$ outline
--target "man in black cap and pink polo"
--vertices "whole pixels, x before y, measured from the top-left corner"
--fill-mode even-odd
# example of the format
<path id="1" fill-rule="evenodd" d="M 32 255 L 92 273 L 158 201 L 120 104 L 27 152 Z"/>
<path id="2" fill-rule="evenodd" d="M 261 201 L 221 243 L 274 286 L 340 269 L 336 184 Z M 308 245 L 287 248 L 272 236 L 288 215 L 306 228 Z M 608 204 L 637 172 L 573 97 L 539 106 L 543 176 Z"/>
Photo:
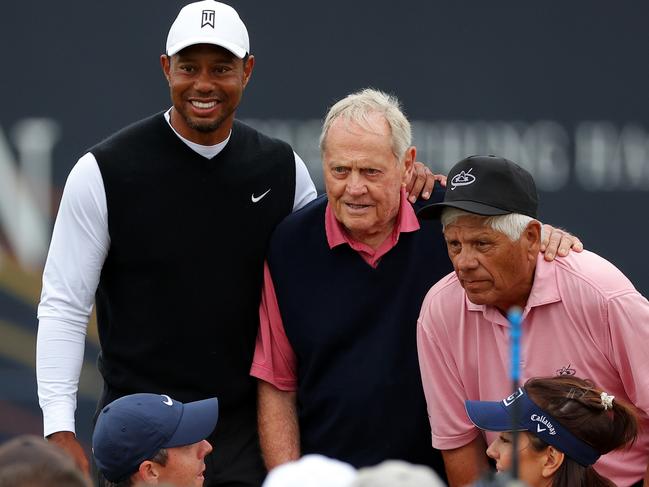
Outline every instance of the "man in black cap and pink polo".
<path id="1" fill-rule="evenodd" d="M 649 303 L 620 271 L 606 260 L 591 252 L 572 253 L 548 263 L 540 253 L 541 224 L 537 218 L 537 193 L 533 178 L 527 171 L 509 160 L 493 156 L 473 156 L 459 162 L 450 170 L 444 202 L 425 206 L 417 213 L 420 218 L 441 218 L 448 252 L 455 271 L 435 284 L 425 298 L 419 318 L 417 336 L 420 367 L 432 432 L 432 445 L 442 451 L 450 486 L 469 485 L 487 466 L 485 438 L 465 414 L 465 400 L 495 401 L 510 394 L 510 368 L 508 311 L 515 306 L 522 309 L 520 378 L 569 374 L 589 378 L 612 395 L 635 405 L 640 411 L 641 435 L 629 451 L 616 451 L 601 457 L 593 468 L 619 486 L 630 486 L 649 478 L 646 472 L 649 452 L 649 375 L 645 373 L 649 359 Z M 487 441 L 493 440 L 494 433 L 486 433 Z"/>

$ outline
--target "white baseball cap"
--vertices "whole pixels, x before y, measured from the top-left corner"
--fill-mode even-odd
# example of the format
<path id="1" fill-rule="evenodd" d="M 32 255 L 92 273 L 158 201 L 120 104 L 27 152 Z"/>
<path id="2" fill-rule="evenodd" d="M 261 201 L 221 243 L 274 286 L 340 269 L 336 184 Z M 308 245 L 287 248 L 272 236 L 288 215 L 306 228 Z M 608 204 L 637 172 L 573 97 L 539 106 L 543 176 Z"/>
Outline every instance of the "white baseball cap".
<path id="1" fill-rule="evenodd" d="M 349 487 L 356 476 L 356 468 L 344 462 L 317 454 L 307 454 L 298 460 L 280 465 L 271 470 L 263 483 L 261 487 Z"/>
<path id="2" fill-rule="evenodd" d="M 197 2 L 191 3 L 183 7 L 169 30 L 166 46 L 167 55 L 172 56 L 186 47 L 197 44 L 213 44 L 225 48 L 239 58 L 243 58 L 250 51 L 248 31 L 235 9 L 228 5 L 212 0 L 204 0 Z"/>

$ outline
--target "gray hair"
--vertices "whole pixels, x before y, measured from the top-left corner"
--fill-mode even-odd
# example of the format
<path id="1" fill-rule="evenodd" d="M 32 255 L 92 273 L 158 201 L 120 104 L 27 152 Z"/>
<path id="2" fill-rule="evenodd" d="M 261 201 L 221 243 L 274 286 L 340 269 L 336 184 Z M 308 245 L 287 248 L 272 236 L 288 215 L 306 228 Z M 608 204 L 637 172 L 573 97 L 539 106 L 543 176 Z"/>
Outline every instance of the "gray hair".
<path id="1" fill-rule="evenodd" d="M 443 228 L 454 223 L 459 217 L 468 216 L 479 217 L 483 218 L 483 225 L 488 227 L 507 236 L 512 241 L 518 241 L 530 222 L 534 221 L 541 222 L 533 218 L 523 214 L 513 213 L 503 215 L 489 216 L 479 215 L 455 208 L 451 207 L 447 207 L 443 209 L 441 216 L 441 221 Z"/>
<path id="2" fill-rule="evenodd" d="M 375 89 L 367 88 L 349 95 L 339 101 L 330 108 L 325 118 L 319 142 L 321 152 L 325 151 L 325 140 L 332 123 L 339 118 L 361 125 L 365 128 L 370 128 L 370 116 L 377 113 L 384 117 L 390 128 L 392 143 L 392 151 L 400 163 L 403 159 L 406 151 L 412 144 L 412 132 L 410 123 L 403 113 L 399 100 L 394 96 Z"/>

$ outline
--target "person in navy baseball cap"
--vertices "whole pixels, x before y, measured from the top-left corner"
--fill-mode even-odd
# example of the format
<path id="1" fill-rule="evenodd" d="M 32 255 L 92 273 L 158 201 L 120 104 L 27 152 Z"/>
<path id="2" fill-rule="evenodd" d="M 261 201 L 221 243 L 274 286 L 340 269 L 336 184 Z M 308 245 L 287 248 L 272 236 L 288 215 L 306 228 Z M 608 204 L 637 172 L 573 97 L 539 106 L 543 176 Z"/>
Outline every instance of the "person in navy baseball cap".
<path id="1" fill-rule="evenodd" d="M 146 484 L 165 483 L 182 486 L 199 487 L 203 486 L 205 465 L 203 458 L 212 451 L 212 447 L 206 439 L 213 431 L 217 423 L 219 407 L 216 397 L 183 404 L 166 395 L 139 393 L 122 397 L 105 406 L 99 414 L 92 439 L 93 454 L 98 468 L 107 480 L 121 487 L 126 487 L 139 482 Z"/>
<path id="2" fill-rule="evenodd" d="M 568 487 L 576 485 L 587 485 L 591 487 L 604 487 L 614 485 L 592 467 L 602 455 L 633 443 L 637 436 L 638 429 L 636 416 L 631 406 L 596 387 L 592 382 L 573 376 L 566 375 L 544 378 L 534 378 L 527 381 L 523 387 L 501 401 L 464 401 L 468 418 L 479 428 L 488 431 L 502 433 L 487 447 L 487 455 L 494 460 L 498 471 L 507 471 L 511 466 L 512 458 L 511 431 L 520 431 L 522 435 L 518 450 L 520 479 L 531 487 L 550 485 L 554 487 Z"/>

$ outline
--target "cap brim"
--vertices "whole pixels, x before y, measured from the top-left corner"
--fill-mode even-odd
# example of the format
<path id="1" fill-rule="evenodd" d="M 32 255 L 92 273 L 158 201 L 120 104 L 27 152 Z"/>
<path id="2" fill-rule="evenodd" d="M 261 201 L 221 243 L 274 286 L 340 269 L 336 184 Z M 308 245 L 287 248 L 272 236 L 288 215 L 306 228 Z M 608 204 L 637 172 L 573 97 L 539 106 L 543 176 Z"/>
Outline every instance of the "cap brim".
<path id="1" fill-rule="evenodd" d="M 501 400 L 497 402 L 485 401 L 465 401 L 465 408 L 468 416 L 475 426 L 481 429 L 489 431 L 503 431 L 526 430 L 519 425 L 512 425 L 512 418 L 503 405 Z"/>
<path id="2" fill-rule="evenodd" d="M 217 423 L 219 409 L 218 402 L 216 398 L 202 400 L 183 404 L 183 413 L 176 430 L 173 435 L 162 447 L 169 448 L 187 445 L 199 442 L 208 437 L 213 431 Z"/>
<path id="3" fill-rule="evenodd" d="M 231 52 L 237 57 L 242 59 L 247 53 L 246 49 L 233 43 L 214 37 L 204 36 L 206 37 L 195 37 L 183 40 L 183 41 L 175 44 L 167 48 L 167 55 L 172 56 L 187 47 L 199 44 L 210 44 L 222 47 Z"/>
<path id="4" fill-rule="evenodd" d="M 472 213 L 485 216 L 491 216 L 502 215 L 512 213 L 511 211 L 477 202 L 471 201 L 451 201 L 431 204 L 420 209 L 417 213 L 417 217 L 423 219 L 436 219 L 440 218 L 442 210 L 446 207 L 450 207 L 460 209 Z"/>

